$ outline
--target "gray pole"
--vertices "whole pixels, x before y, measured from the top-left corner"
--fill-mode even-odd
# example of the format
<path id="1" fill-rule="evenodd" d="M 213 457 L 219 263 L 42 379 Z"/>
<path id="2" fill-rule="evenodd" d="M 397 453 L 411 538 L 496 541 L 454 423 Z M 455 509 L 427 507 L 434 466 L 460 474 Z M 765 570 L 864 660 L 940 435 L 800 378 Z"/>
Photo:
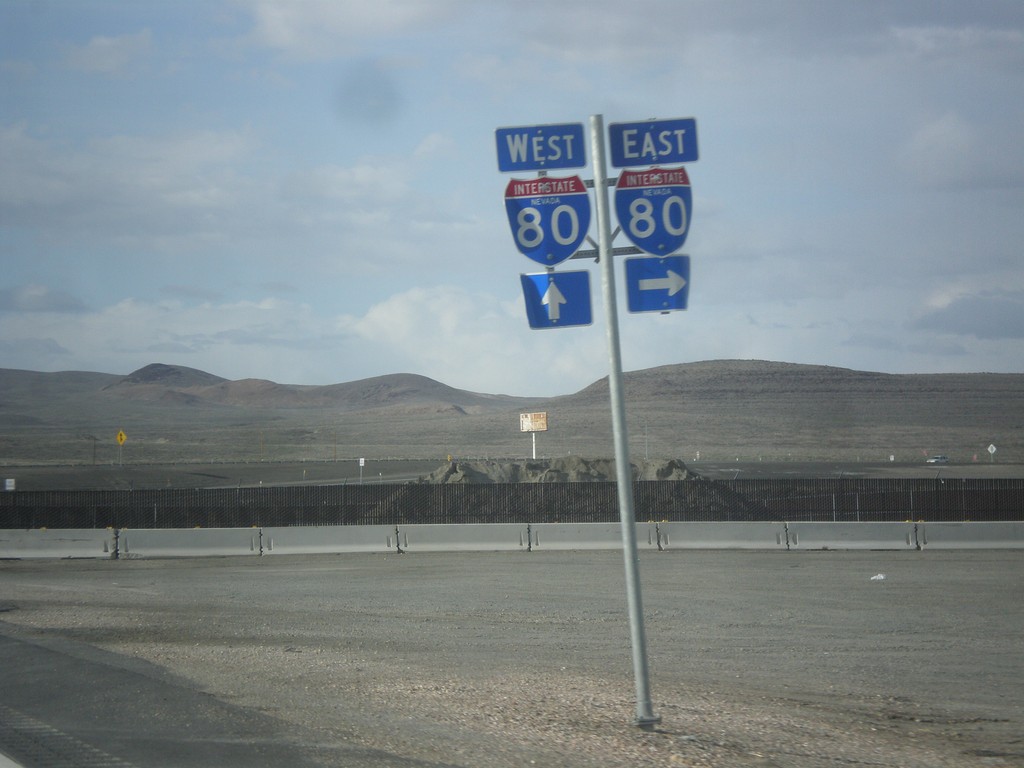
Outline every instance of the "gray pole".
<path id="1" fill-rule="evenodd" d="M 608 185 L 605 156 L 603 115 L 591 115 L 590 120 L 598 235 L 598 250 L 606 318 L 610 369 L 609 382 L 614 438 L 618 493 L 635 682 L 637 699 L 635 724 L 642 728 L 649 728 L 662 720 L 654 714 L 649 689 L 647 658 L 637 549 L 632 476 L 628 444 L 622 377 L 622 363 L 617 318 L 616 292 L 612 259 L 612 238 L 608 197 Z"/>

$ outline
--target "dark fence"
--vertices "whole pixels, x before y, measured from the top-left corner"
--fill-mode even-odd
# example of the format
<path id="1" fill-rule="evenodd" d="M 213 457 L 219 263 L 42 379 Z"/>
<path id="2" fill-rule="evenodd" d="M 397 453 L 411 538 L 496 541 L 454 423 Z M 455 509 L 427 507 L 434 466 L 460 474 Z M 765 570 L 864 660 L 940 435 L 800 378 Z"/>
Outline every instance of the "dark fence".
<path id="1" fill-rule="evenodd" d="M 0 528 L 164 528 L 433 523 L 438 524 L 489 523 L 597 522 L 618 521 L 617 485 L 612 482 L 463 485 L 386 484 L 143 490 L 7 492 L 0 494 Z M 642 481 L 634 483 L 635 514 L 638 521 L 1019 521 L 1024 520 L 1024 480 L 775 479 L 771 480 L 738 480 Z"/>

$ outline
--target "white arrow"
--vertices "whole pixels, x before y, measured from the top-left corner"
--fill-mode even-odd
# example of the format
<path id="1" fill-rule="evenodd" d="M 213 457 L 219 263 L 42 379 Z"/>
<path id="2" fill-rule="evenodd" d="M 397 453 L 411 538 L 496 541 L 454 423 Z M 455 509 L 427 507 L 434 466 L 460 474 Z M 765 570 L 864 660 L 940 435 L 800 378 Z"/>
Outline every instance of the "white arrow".
<path id="1" fill-rule="evenodd" d="M 541 303 L 548 306 L 548 312 L 549 320 L 557 322 L 560 318 L 560 305 L 567 303 L 567 301 L 556 285 L 554 281 L 550 280 L 549 285 L 541 300 Z"/>
<path id="2" fill-rule="evenodd" d="M 638 284 L 639 290 L 667 290 L 669 296 L 675 295 L 686 286 L 686 280 L 680 275 L 673 270 L 669 269 L 666 277 L 660 278 L 639 279 Z"/>

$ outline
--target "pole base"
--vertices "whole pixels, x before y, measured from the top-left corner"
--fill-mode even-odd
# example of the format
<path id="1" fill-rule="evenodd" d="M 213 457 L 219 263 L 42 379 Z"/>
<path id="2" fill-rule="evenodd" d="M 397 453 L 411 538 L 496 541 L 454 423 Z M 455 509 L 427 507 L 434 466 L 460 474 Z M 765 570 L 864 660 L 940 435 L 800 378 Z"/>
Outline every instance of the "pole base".
<path id="1" fill-rule="evenodd" d="M 652 715 L 650 716 L 638 716 L 634 721 L 635 726 L 643 730 L 653 730 L 656 726 L 662 722 L 662 716 Z"/>

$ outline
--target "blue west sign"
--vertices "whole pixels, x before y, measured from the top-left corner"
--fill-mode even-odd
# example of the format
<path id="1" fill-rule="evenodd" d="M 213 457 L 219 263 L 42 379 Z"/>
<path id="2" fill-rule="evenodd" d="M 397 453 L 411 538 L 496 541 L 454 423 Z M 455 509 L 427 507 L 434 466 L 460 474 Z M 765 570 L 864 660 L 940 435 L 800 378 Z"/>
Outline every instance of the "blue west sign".
<path id="1" fill-rule="evenodd" d="M 569 168 L 583 168 L 587 163 L 582 123 L 569 123 L 496 129 L 496 145 L 499 170 L 504 172 L 545 171 Z"/>

